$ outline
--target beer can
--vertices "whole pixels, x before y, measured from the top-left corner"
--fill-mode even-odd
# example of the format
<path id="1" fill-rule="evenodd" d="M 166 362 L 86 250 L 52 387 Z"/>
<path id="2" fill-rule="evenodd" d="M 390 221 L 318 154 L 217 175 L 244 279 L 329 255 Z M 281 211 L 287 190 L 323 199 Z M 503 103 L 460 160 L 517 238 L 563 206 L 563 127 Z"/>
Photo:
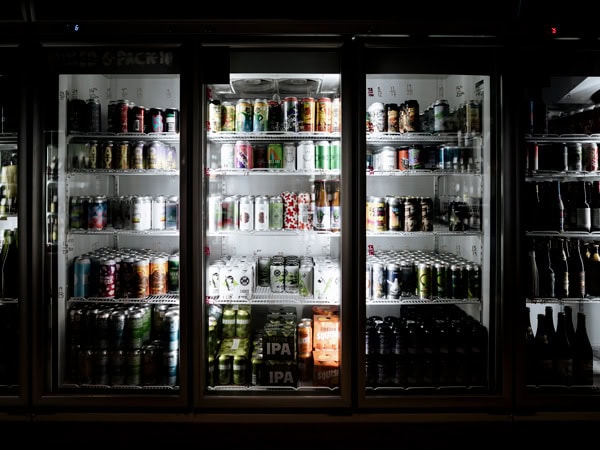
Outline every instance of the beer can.
<path id="1" fill-rule="evenodd" d="M 448 128 L 449 109 L 449 105 L 448 100 L 440 99 L 435 102 L 433 114 L 434 114 L 433 131 L 436 132 L 445 132 L 449 131 Z"/>
<path id="2" fill-rule="evenodd" d="M 150 269 L 149 265 L 150 263 L 149 259 L 145 258 L 139 258 L 134 262 L 133 291 L 133 298 L 147 298 L 150 294 L 150 290 L 149 281 Z"/>
<path id="3" fill-rule="evenodd" d="M 252 144 L 248 141 L 237 140 L 235 144 L 234 149 L 234 164 L 235 168 L 248 169 L 253 169 L 253 159 Z"/>
<path id="4" fill-rule="evenodd" d="M 145 117 L 144 119 L 145 110 L 144 106 L 136 105 L 130 108 L 129 114 L 131 117 L 128 127 L 129 132 L 140 133 L 144 133 L 145 123 Z"/>
<path id="5" fill-rule="evenodd" d="M 153 197 L 151 205 L 151 229 L 156 230 L 165 230 L 166 226 L 166 200 L 164 196 L 159 195 L 154 197 Z"/>
<path id="6" fill-rule="evenodd" d="M 232 231 L 238 229 L 238 219 L 236 216 L 236 214 L 238 207 L 237 203 L 238 201 L 235 196 L 231 195 L 224 198 L 221 203 L 222 213 L 222 230 L 227 231 Z"/>
<path id="7" fill-rule="evenodd" d="M 208 107 L 208 118 L 209 116 L 208 124 L 208 128 L 209 132 L 216 133 L 222 131 L 222 106 L 220 100 L 214 99 L 210 99 Z"/>
<path id="8" fill-rule="evenodd" d="M 222 230 L 222 209 L 221 204 L 224 197 L 220 194 L 209 195 L 208 202 L 208 231 L 213 232 Z"/>
<path id="9" fill-rule="evenodd" d="M 421 146 L 417 145 L 413 145 L 408 148 L 409 160 L 409 170 L 416 170 L 424 168 L 423 153 Z"/>
<path id="10" fill-rule="evenodd" d="M 335 97 L 332 101 L 332 132 L 336 133 L 341 132 L 341 101 L 340 97 Z"/>
<path id="11" fill-rule="evenodd" d="M 268 130 L 268 106 L 267 99 L 262 99 L 258 98 L 254 100 L 253 113 L 253 127 L 252 131 L 257 132 L 263 132 Z"/>
<path id="12" fill-rule="evenodd" d="M 95 169 L 99 167 L 98 164 L 99 153 L 98 146 L 98 141 L 94 140 L 89 141 L 88 154 L 88 165 L 87 165 L 89 169 Z"/>
<path id="13" fill-rule="evenodd" d="M 239 231 L 254 231 L 254 197 L 250 195 L 245 195 L 240 197 L 239 204 Z"/>
<path id="14" fill-rule="evenodd" d="M 405 171 L 410 169 L 409 157 L 409 148 L 407 147 L 402 147 L 398 149 L 397 153 L 398 157 L 397 162 L 397 168 L 402 171 Z"/>
<path id="15" fill-rule="evenodd" d="M 282 108 L 281 104 L 277 101 L 273 100 L 269 100 L 268 103 L 269 112 L 268 113 L 268 131 L 283 131 L 282 116 Z"/>
<path id="16" fill-rule="evenodd" d="M 89 278 L 91 275 L 91 260 L 87 257 L 83 256 L 79 256 L 75 259 L 74 266 L 74 290 L 73 295 L 76 297 L 88 297 L 90 294 L 90 282 Z"/>
<path id="17" fill-rule="evenodd" d="M 131 148 L 130 165 L 131 169 L 141 170 L 145 168 L 145 160 L 144 155 L 145 141 L 137 141 Z"/>
<path id="18" fill-rule="evenodd" d="M 98 231 L 106 229 L 108 218 L 107 220 L 108 206 L 107 197 L 102 195 L 94 197 L 90 202 L 88 206 L 88 229 Z"/>
<path id="19" fill-rule="evenodd" d="M 247 382 L 246 377 L 246 372 L 247 360 L 246 356 L 242 355 L 234 355 L 232 363 L 232 383 L 236 385 L 245 385 Z"/>
<path id="20" fill-rule="evenodd" d="M 318 141 L 315 146 L 315 168 L 329 170 L 331 167 L 331 160 L 330 145 L 329 141 Z"/>
<path id="21" fill-rule="evenodd" d="M 265 231 L 269 229 L 269 197 L 265 195 L 260 195 L 255 197 L 254 218 L 254 229 L 257 231 Z"/>
<path id="22" fill-rule="evenodd" d="M 383 264 L 378 261 L 374 261 L 371 266 L 372 278 L 372 283 L 373 299 L 384 299 L 386 296 L 386 283 L 385 268 Z"/>
<path id="23" fill-rule="evenodd" d="M 237 102 L 236 107 L 236 126 L 235 131 L 240 132 L 252 132 L 253 128 L 253 107 L 251 102 L 247 99 L 240 98 Z"/>
<path id="24" fill-rule="evenodd" d="M 127 385 L 141 385 L 141 348 L 133 348 L 126 351 L 126 375 L 125 379 Z"/>
<path id="25" fill-rule="evenodd" d="M 267 148 L 268 168 L 283 168 L 283 145 L 280 143 L 269 143 Z"/>
<path id="26" fill-rule="evenodd" d="M 126 354 L 125 350 L 121 349 L 111 349 L 109 353 L 109 362 L 110 384 L 115 386 L 126 385 Z"/>
<path id="27" fill-rule="evenodd" d="M 170 386 L 175 386 L 178 382 L 179 360 L 179 351 L 175 350 L 164 349 L 162 352 L 162 377 L 161 379 L 163 384 Z"/>
<path id="28" fill-rule="evenodd" d="M 313 370 L 314 372 L 312 351 L 304 353 L 298 353 L 298 359 L 297 363 L 298 371 L 298 378 L 299 382 L 304 383 L 310 383 L 313 378 Z"/>
<path id="29" fill-rule="evenodd" d="M 161 256 L 155 256 L 150 259 L 149 266 L 149 291 L 150 295 L 162 295 L 167 293 L 167 276 L 168 264 L 167 259 Z"/>
<path id="30" fill-rule="evenodd" d="M 113 123 L 114 127 L 112 131 L 119 133 L 125 133 L 129 132 L 129 115 L 130 103 L 127 99 L 124 99 L 117 101 L 116 106 L 114 113 Z"/>
<path id="31" fill-rule="evenodd" d="M 422 262 L 417 265 L 417 294 L 420 299 L 427 299 L 431 298 L 431 265 L 428 263 Z"/>
<path id="32" fill-rule="evenodd" d="M 253 158 L 254 168 L 268 168 L 268 155 L 267 144 L 261 143 L 257 143 L 253 145 Z"/>
<path id="33" fill-rule="evenodd" d="M 136 196 L 138 195 L 132 197 L 130 206 L 131 210 L 131 230 L 141 231 L 149 229 L 151 224 L 151 202 L 149 198 L 145 196 Z"/>
<path id="34" fill-rule="evenodd" d="M 98 277 L 98 296 L 101 297 L 110 298 L 114 297 L 115 293 L 115 288 L 116 264 L 114 259 L 105 258 L 100 260 L 99 272 Z"/>
<path id="35" fill-rule="evenodd" d="M 179 229 L 179 199 L 177 195 L 172 195 L 167 198 L 166 202 L 165 211 L 166 221 L 165 230 L 175 230 Z"/>
<path id="36" fill-rule="evenodd" d="M 387 263 L 385 272 L 386 276 L 386 291 L 388 299 L 399 299 L 401 295 L 400 283 L 401 279 L 400 267 L 398 263 Z"/>
<path id="37" fill-rule="evenodd" d="M 589 172 L 593 172 L 598 171 L 598 146 L 596 142 L 589 142 L 583 144 L 583 156 L 584 170 Z"/>
<path id="38" fill-rule="evenodd" d="M 302 261 L 299 267 L 298 276 L 298 292 L 301 297 L 313 297 L 314 293 L 314 263 Z"/>
<path id="39" fill-rule="evenodd" d="M 289 170 L 296 170 L 296 163 L 297 149 L 295 143 L 285 143 L 283 147 L 283 168 Z"/>
<path id="40" fill-rule="evenodd" d="M 331 98 L 327 97 L 322 97 L 317 100 L 316 105 L 316 131 L 321 132 L 332 133 L 332 105 Z"/>
<path id="41" fill-rule="evenodd" d="M 86 131 L 93 133 L 97 133 L 101 132 L 101 106 L 100 102 L 98 98 L 94 97 L 87 100 L 86 103 L 86 109 L 87 124 Z"/>
<path id="42" fill-rule="evenodd" d="M 444 298 L 448 296 L 447 289 L 447 268 L 446 264 L 440 262 L 434 263 L 435 279 L 435 283 L 433 283 L 434 289 L 433 295 L 437 298 Z"/>
<path id="43" fill-rule="evenodd" d="M 420 119 L 420 115 L 419 104 L 417 100 L 411 100 L 406 100 L 404 109 L 405 113 L 404 130 L 406 132 L 413 132 L 420 131 L 420 125 L 419 121 Z"/>
<path id="44" fill-rule="evenodd" d="M 163 336 L 164 336 L 165 348 L 169 350 L 179 350 L 180 328 L 180 317 L 179 310 L 171 308 L 166 312 L 165 317 L 163 328 L 164 331 Z"/>
<path id="45" fill-rule="evenodd" d="M 285 288 L 284 282 L 285 278 L 285 268 L 283 263 L 278 261 L 272 261 L 270 268 L 270 286 L 271 292 L 276 293 L 283 293 Z"/>
<path id="46" fill-rule="evenodd" d="M 102 144 L 101 151 L 101 157 L 98 161 L 98 168 L 103 169 L 113 169 L 113 154 L 114 144 L 112 140 L 108 140 L 110 141 L 106 141 Z"/>
<path id="47" fill-rule="evenodd" d="M 279 230 L 283 229 L 284 214 L 283 207 L 283 198 L 279 195 L 274 195 L 269 198 L 269 230 Z"/>
<path id="48" fill-rule="evenodd" d="M 308 140 L 306 141 L 300 141 L 297 147 L 296 166 L 297 170 L 313 170 L 315 167 L 315 145 L 314 141 Z"/>
<path id="49" fill-rule="evenodd" d="M 233 356 L 226 354 L 220 354 L 218 358 L 217 369 L 218 373 L 217 375 L 218 385 L 228 385 L 232 383 L 233 361 Z"/>
<path id="50" fill-rule="evenodd" d="M 302 110 L 301 114 L 302 118 L 302 129 L 299 131 L 310 132 L 315 132 L 315 99 L 311 97 L 306 97 L 302 99 Z"/>
<path id="51" fill-rule="evenodd" d="M 366 203 L 366 230 L 372 232 L 379 232 L 386 231 L 387 227 L 386 220 L 386 201 L 385 197 L 369 196 Z"/>
<path id="52" fill-rule="evenodd" d="M 310 192 L 299 192 L 297 195 L 297 228 L 300 230 L 312 230 L 312 214 Z"/>
<path id="53" fill-rule="evenodd" d="M 114 169 L 120 170 L 124 170 L 129 169 L 129 148 L 130 146 L 129 141 L 120 141 L 114 149 L 113 162 Z"/>
<path id="54" fill-rule="evenodd" d="M 236 106 L 230 102 L 224 101 L 221 106 L 221 132 L 232 132 L 236 131 Z"/>
<path id="55" fill-rule="evenodd" d="M 578 142 L 576 143 L 570 143 L 567 145 L 568 149 L 568 170 L 573 171 L 578 171 L 578 172 L 583 170 L 583 148 L 582 143 Z"/>
<path id="56" fill-rule="evenodd" d="M 420 213 L 421 209 L 417 198 L 415 197 L 408 197 L 404 199 L 404 231 L 409 232 L 413 232 L 420 231 L 421 227 Z"/>
<path id="57" fill-rule="evenodd" d="M 164 110 L 161 108 L 150 108 L 151 128 L 150 132 L 158 133 L 162 133 L 164 130 Z"/>
<path id="58" fill-rule="evenodd" d="M 467 298 L 472 299 L 479 299 L 481 290 L 480 270 L 478 265 L 474 264 L 467 264 L 465 267 L 467 283 Z"/>
<path id="59" fill-rule="evenodd" d="M 298 101 L 297 97 L 293 97 L 285 97 L 282 104 L 282 111 L 283 131 L 292 132 L 298 132 L 299 130 L 298 105 Z"/>
<path id="60" fill-rule="evenodd" d="M 288 293 L 297 294 L 299 293 L 299 261 L 286 261 L 284 268 L 284 292 Z"/>
<path id="61" fill-rule="evenodd" d="M 221 145 L 220 151 L 221 169 L 231 169 L 235 167 L 235 158 L 234 143 L 225 143 Z"/>
<path id="62" fill-rule="evenodd" d="M 268 287 L 270 284 L 270 268 L 271 258 L 268 256 L 260 256 L 258 259 L 258 285 L 262 287 Z"/>
<path id="63" fill-rule="evenodd" d="M 179 133 L 180 128 L 179 117 L 179 109 L 174 107 L 169 107 L 165 109 L 165 127 L 164 131 L 168 133 Z"/>
<path id="64" fill-rule="evenodd" d="M 398 103 L 390 103 L 384 105 L 386 110 L 387 122 L 387 131 L 390 132 L 395 132 L 395 133 L 399 132 L 400 111 Z"/>
<path id="65" fill-rule="evenodd" d="M 303 319 L 297 326 L 297 350 L 298 354 L 304 354 L 311 353 L 313 349 L 312 338 L 312 321 L 310 318 L 306 318 L 306 320 Z"/>
<path id="66" fill-rule="evenodd" d="M 83 229 L 87 228 L 87 209 L 84 214 L 82 199 L 80 196 L 71 196 L 69 202 L 69 225 L 71 229 Z"/>
<path id="67" fill-rule="evenodd" d="M 158 385 L 160 381 L 160 362 L 158 358 L 159 354 L 159 349 L 154 345 L 150 344 L 146 344 L 141 347 L 140 371 L 141 377 L 141 384 L 146 385 Z"/>
<path id="68" fill-rule="evenodd" d="M 93 383 L 97 385 L 109 385 L 110 381 L 109 370 L 109 351 L 105 348 L 94 349 L 93 360 Z"/>
<path id="69" fill-rule="evenodd" d="M 237 311 L 232 307 L 228 306 L 223 309 L 222 317 L 221 321 L 222 327 L 222 331 L 221 331 L 223 339 L 234 338 L 235 336 L 235 322 Z"/>
<path id="70" fill-rule="evenodd" d="M 387 132 L 387 121 L 384 104 L 380 102 L 373 102 L 368 108 L 368 127 L 367 132 Z"/>
<path id="71" fill-rule="evenodd" d="M 109 322 L 109 347 L 113 349 L 120 349 L 126 347 L 126 325 L 127 315 L 124 309 L 119 308 L 114 310 L 110 313 Z"/>
<path id="72" fill-rule="evenodd" d="M 402 231 L 404 228 L 404 206 L 401 197 L 397 196 L 386 196 L 387 218 L 387 230 L 392 231 Z"/>

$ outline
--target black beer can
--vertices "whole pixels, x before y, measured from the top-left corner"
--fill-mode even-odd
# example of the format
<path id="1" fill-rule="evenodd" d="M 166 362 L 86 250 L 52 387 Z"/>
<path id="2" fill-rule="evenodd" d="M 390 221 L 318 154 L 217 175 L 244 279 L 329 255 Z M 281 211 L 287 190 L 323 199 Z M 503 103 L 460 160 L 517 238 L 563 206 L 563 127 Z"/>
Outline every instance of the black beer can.
<path id="1" fill-rule="evenodd" d="M 165 109 L 165 126 L 164 131 L 168 133 L 179 133 L 180 129 L 179 109 L 171 107 Z"/>
<path id="2" fill-rule="evenodd" d="M 281 104 L 273 99 L 268 102 L 268 131 L 283 131 L 282 120 L 282 111 Z"/>
<path id="3" fill-rule="evenodd" d="M 86 113 L 87 127 L 86 131 L 94 133 L 98 133 L 101 132 L 101 105 L 98 98 L 91 98 L 86 101 Z"/>
<path id="4" fill-rule="evenodd" d="M 81 132 L 86 131 L 86 102 L 81 99 L 70 99 L 67 104 L 67 127 L 69 133 L 76 132 Z"/>

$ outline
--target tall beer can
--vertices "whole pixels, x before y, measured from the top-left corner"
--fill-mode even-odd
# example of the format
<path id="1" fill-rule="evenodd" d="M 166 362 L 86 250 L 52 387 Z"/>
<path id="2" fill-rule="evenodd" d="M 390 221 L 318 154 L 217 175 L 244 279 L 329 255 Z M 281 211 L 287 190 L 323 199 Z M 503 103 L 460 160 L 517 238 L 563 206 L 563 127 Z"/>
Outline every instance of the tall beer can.
<path id="1" fill-rule="evenodd" d="M 315 148 L 315 168 L 328 170 L 331 168 L 330 145 L 329 141 L 317 141 Z"/>
<path id="2" fill-rule="evenodd" d="M 253 169 L 253 161 L 252 144 L 248 141 L 243 141 L 239 140 L 235 142 L 234 151 L 234 164 L 236 168 L 249 169 Z"/>
<path id="3" fill-rule="evenodd" d="M 300 141 L 297 147 L 296 166 L 297 170 L 313 170 L 315 167 L 315 145 L 314 141 Z"/>
<path id="4" fill-rule="evenodd" d="M 253 132 L 262 132 L 268 130 L 268 106 L 267 99 L 255 99 L 253 109 Z"/>
<path id="5" fill-rule="evenodd" d="M 583 143 L 583 156 L 584 170 L 590 172 L 594 172 L 598 170 L 598 146 L 596 142 Z"/>
<path id="6" fill-rule="evenodd" d="M 315 132 L 315 99 L 311 97 L 305 97 L 302 101 L 302 127 L 301 131 L 308 132 Z"/>
<path id="7" fill-rule="evenodd" d="M 226 132 L 234 132 L 236 125 L 236 106 L 230 102 L 224 101 L 221 106 L 221 131 Z"/>
<path id="8" fill-rule="evenodd" d="M 253 129 L 253 107 L 249 100 L 245 99 L 239 99 L 236 105 L 236 132 L 251 132 Z"/>
<path id="9" fill-rule="evenodd" d="M 249 195 L 245 195 L 240 198 L 239 205 L 239 231 L 250 231 L 254 230 L 254 200 L 253 196 Z"/>
<path id="10" fill-rule="evenodd" d="M 322 97 L 317 100 L 316 107 L 316 122 L 317 120 L 316 129 L 317 132 L 324 132 L 331 133 L 332 129 L 332 103 L 330 98 L 326 97 Z"/>
<path id="11" fill-rule="evenodd" d="M 341 131 L 341 101 L 340 97 L 335 97 L 332 101 L 332 132 L 336 133 Z"/>
<path id="12" fill-rule="evenodd" d="M 283 168 L 290 170 L 296 170 L 296 161 L 297 151 L 295 143 L 285 143 L 283 147 Z"/>
<path id="13" fill-rule="evenodd" d="M 235 167 L 235 157 L 234 144 L 230 143 L 223 143 L 220 148 L 221 162 L 221 169 L 231 169 Z"/>
<path id="14" fill-rule="evenodd" d="M 282 115 L 284 127 L 284 131 L 293 132 L 299 132 L 298 123 L 298 102 L 297 97 L 286 97 L 283 102 Z"/>
<path id="15" fill-rule="evenodd" d="M 209 103 L 209 119 L 208 128 L 210 132 L 221 132 L 221 113 L 222 115 L 221 106 L 221 102 L 215 99 L 211 99 Z"/>

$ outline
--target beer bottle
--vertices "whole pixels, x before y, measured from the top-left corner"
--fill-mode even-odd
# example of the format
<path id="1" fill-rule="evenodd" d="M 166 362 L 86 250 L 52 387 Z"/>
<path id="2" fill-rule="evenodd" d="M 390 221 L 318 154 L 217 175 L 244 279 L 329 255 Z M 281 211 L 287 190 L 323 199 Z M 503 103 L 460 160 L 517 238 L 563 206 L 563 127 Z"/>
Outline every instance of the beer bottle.
<path id="1" fill-rule="evenodd" d="M 587 199 L 587 188 L 588 182 L 579 182 L 576 188 L 577 193 L 576 208 L 576 228 L 578 231 L 591 232 L 591 209 Z"/>
<path id="2" fill-rule="evenodd" d="M 531 324 L 530 315 L 530 308 L 526 306 L 524 311 L 525 315 L 524 317 L 525 325 L 525 384 L 535 384 L 535 348 L 536 344 L 535 339 L 535 335 Z"/>
<path id="3" fill-rule="evenodd" d="M 553 314 L 553 310 L 552 306 L 545 306 L 545 331 L 552 345 L 554 345 L 556 333 L 556 330 L 554 324 Z"/>
<path id="4" fill-rule="evenodd" d="M 587 261 L 586 275 L 586 292 L 591 296 L 600 296 L 600 255 L 599 244 L 593 243 L 593 250 L 590 257 Z"/>
<path id="5" fill-rule="evenodd" d="M 537 326 L 535 336 L 535 374 L 536 384 L 541 385 L 548 384 L 552 384 L 553 378 L 553 349 L 546 330 L 546 319 L 544 314 L 540 313 L 537 316 Z"/>
<path id="6" fill-rule="evenodd" d="M 317 191 L 315 207 L 316 209 L 316 224 L 315 228 L 320 231 L 329 231 L 331 228 L 331 213 L 330 204 L 326 187 L 326 182 L 327 181 L 323 180 L 318 181 L 319 185 L 318 191 Z"/>
<path id="7" fill-rule="evenodd" d="M 535 240 L 532 239 L 531 245 L 529 251 L 529 291 L 528 296 L 531 298 L 535 298 L 539 297 L 539 277 L 538 268 L 536 260 L 535 244 Z"/>
<path id="8" fill-rule="evenodd" d="M 600 231 L 600 180 L 594 180 L 591 186 L 590 193 L 591 222 L 591 231 Z"/>
<path id="9" fill-rule="evenodd" d="M 559 312 L 557 316 L 557 323 L 555 343 L 555 364 L 554 364 L 556 381 L 558 384 L 570 386 L 572 379 L 572 366 L 573 362 L 572 355 L 572 345 L 568 338 L 566 316 L 564 312 Z"/>
<path id="10" fill-rule="evenodd" d="M 554 200 L 554 205 L 552 218 L 553 220 L 553 224 L 552 229 L 560 232 L 564 232 L 565 226 L 565 208 L 564 203 L 562 199 L 560 181 L 556 181 L 556 188 Z"/>
<path id="11" fill-rule="evenodd" d="M 586 315 L 580 311 L 577 315 L 577 323 L 575 335 L 575 339 L 573 349 L 573 385 L 593 385 L 593 350 L 587 333 L 586 324 Z"/>
<path id="12" fill-rule="evenodd" d="M 555 241 L 554 240 L 552 250 L 553 268 L 555 275 L 555 296 L 558 298 L 567 298 L 569 295 L 569 274 L 566 250 L 564 246 L 564 239 L 559 239 Z"/>
<path id="13" fill-rule="evenodd" d="M 539 252 L 537 256 L 538 265 L 539 281 L 539 295 L 543 298 L 555 298 L 555 274 L 551 264 L 550 245 L 551 240 L 547 240 L 544 244 L 543 251 Z"/>
<path id="14" fill-rule="evenodd" d="M 575 341 L 575 330 L 573 320 L 572 307 L 569 305 L 565 305 L 564 308 L 565 319 L 567 334 L 568 339 L 572 347 Z"/>
<path id="15" fill-rule="evenodd" d="M 570 297 L 583 298 L 586 296 L 586 282 L 585 269 L 580 249 L 580 241 L 576 239 L 572 241 L 572 244 L 568 263 L 569 271 L 569 275 Z"/>
<path id="16" fill-rule="evenodd" d="M 330 221 L 331 225 L 331 231 L 335 232 L 339 232 L 341 229 L 341 217 L 340 194 L 339 181 L 335 183 L 335 189 L 333 193 L 331 202 L 330 206 L 331 212 L 331 217 Z"/>

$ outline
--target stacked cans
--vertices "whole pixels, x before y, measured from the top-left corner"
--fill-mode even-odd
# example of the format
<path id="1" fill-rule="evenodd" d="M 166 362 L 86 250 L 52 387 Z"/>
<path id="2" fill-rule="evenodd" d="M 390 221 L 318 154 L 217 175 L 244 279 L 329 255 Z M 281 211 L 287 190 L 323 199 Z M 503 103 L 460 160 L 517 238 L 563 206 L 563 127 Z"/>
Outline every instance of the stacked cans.
<path id="1" fill-rule="evenodd" d="M 401 196 L 391 195 L 386 197 L 376 196 L 368 196 L 366 204 L 366 230 L 370 232 L 398 231 L 409 232 L 426 232 L 433 231 L 434 214 L 433 213 L 433 199 L 428 196 Z"/>
<path id="2" fill-rule="evenodd" d="M 368 299 L 398 299 L 402 298 L 437 299 L 447 298 L 458 299 L 478 299 L 480 295 L 480 270 L 477 264 L 451 254 L 440 254 L 433 252 L 426 252 L 420 251 L 381 251 L 377 257 L 370 256 L 367 260 L 366 277 L 366 295 Z"/>

